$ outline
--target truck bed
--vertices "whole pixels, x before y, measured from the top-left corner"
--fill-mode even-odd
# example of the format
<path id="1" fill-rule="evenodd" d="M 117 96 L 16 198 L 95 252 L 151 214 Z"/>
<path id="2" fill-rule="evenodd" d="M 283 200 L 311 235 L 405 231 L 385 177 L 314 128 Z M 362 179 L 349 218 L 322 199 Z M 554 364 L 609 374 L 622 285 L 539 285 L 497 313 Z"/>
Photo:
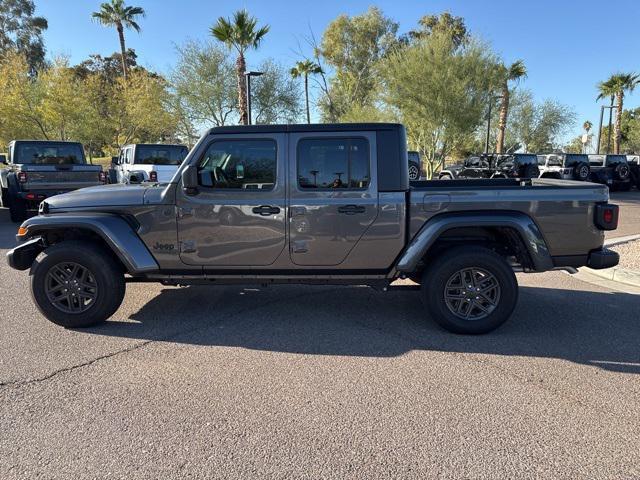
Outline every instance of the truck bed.
<path id="1" fill-rule="evenodd" d="M 565 180 L 547 179 L 520 180 L 514 179 L 473 179 L 471 180 L 429 181 L 412 182 L 409 194 L 408 210 L 409 222 L 409 238 L 413 238 L 428 220 L 443 213 L 480 211 L 491 212 L 515 211 L 526 214 L 539 225 L 544 224 L 543 231 L 552 256 L 569 256 L 599 248 L 604 240 L 604 233 L 594 225 L 596 203 L 608 202 L 609 194 L 606 186 L 587 182 L 577 182 Z M 566 242 L 567 232 L 571 232 L 572 242 Z"/>

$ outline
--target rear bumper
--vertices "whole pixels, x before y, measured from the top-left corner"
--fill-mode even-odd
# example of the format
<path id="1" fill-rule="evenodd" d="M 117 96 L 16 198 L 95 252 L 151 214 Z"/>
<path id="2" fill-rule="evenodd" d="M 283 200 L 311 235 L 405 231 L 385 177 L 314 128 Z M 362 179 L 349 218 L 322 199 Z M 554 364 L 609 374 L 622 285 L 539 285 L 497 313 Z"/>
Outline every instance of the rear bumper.
<path id="1" fill-rule="evenodd" d="M 586 267 L 594 269 L 604 269 L 616 266 L 619 262 L 619 253 L 603 248 L 592 250 L 588 255 L 555 256 L 553 258 L 554 267 L 559 268 L 564 268 L 569 267 L 573 268 Z"/>
<path id="2" fill-rule="evenodd" d="M 613 267 L 619 264 L 619 255 L 617 252 L 603 248 L 601 249 L 590 252 L 586 266 L 592 269 L 604 269 Z"/>

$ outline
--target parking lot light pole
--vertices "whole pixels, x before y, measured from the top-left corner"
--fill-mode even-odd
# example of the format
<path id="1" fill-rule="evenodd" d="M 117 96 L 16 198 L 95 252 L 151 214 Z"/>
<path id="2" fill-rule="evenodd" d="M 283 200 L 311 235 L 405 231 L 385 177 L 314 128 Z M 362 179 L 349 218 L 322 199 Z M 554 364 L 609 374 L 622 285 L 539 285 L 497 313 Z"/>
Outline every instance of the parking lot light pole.
<path id="1" fill-rule="evenodd" d="M 604 109 L 609 109 L 610 113 L 609 127 L 607 145 L 607 154 L 610 150 L 610 143 L 612 120 L 612 113 L 613 109 L 617 107 L 612 104 L 611 106 L 602 105 L 601 108 L 600 116 L 598 133 L 596 150 L 596 154 L 600 154 L 600 149 L 602 129 L 604 114 Z"/>
<path id="2" fill-rule="evenodd" d="M 252 125 L 251 102 L 251 77 L 256 76 L 254 77 L 260 76 L 264 74 L 264 72 L 253 71 L 245 72 L 246 83 L 247 101 L 247 115 L 248 125 Z"/>

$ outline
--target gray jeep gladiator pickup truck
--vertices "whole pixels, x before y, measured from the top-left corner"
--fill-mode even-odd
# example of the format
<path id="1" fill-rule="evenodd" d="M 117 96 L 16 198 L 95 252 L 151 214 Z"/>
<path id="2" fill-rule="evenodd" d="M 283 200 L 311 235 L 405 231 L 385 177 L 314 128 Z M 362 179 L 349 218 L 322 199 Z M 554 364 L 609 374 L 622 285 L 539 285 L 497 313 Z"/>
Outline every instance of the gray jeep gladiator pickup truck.
<path id="1" fill-rule="evenodd" d="M 604 231 L 617 228 L 618 207 L 608 204 L 607 186 L 545 179 L 524 180 L 514 179 L 409 182 L 405 129 L 397 124 L 304 125 L 219 127 L 208 131 L 193 148 L 170 182 L 95 187 L 49 198 L 40 205 L 40 214 L 22 223 L 17 234 L 19 245 L 7 254 L 10 267 L 30 271 L 32 296 L 40 311 L 51 321 L 66 327 L 84 327 L 106 320 L 116 311 L 124 298 L 126 282 L 160 282 L 166 285 L 311 283 L 368 285 L 385 291 L 396 279 L 409 278 L 419 283 L 427 313 L 445 328 L 458 333 L 486 333 L 501 324 L 512 314 L 519 292 L 513 269 L 534 272 L 587 265 L 600 269 L 618 264 L 618 254 L 603 249 Z"/>
<path id="2" fill-rule="evenodd" d="M 7 167 L 0 170 L 0 180 L 3 206 L 9 208 L 12 222 L 22 222 L 27 216 L 28 210 L 36 210 L 41 201 L 51 196 L 77 189 L 106 183 L 106 175 L 102 170 L 101 166 L 88 164 L 81 144 L 74 142 L 17 140 L 10 143 L 8 147 L 8 157 L 0 160 Z"/>

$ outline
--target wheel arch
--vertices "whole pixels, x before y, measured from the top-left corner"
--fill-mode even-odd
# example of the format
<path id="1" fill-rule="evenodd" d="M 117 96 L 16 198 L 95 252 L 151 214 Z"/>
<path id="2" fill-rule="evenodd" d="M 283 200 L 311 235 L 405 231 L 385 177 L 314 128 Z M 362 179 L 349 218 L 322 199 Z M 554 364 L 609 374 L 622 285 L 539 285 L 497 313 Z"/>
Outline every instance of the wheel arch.
<path id="1" fill-rule="evenodd" d="M 26 228 L 27 232 L 21 239 L 40 237 L 44 240 L 43 245 L 69 240 L 85 239 L 89 241 L 100 243 L 107 251 L 111 252 L 129 274 L 139 274 L 159 270 L 157 262 L 144 243 L 138 236 L 131 225 L 123 218 L 108 214 L 79 215 L 65 214 L 47 216 L 38 216 L 27 220 L 22 224 L 22 228 Z M 19 245 L 14 250 L 20 249 Z"/>
<path id="2" fill-rule="evenodd" d="M 546 271 L 553 268 L 553 262 L 545 240 L 537 225 L 530 217 L 520 212 L 504 211 L 506 212 L 473 212 L 462 214 L 441 214 L 427 221 L 406 248 L 396 265 L 398 271 L 406 273 L 414 273 L 422 262 L 428 261 L 429 257 L 445 246 L 469 244 L 491 244 L 506 246 L 525 268 L 535 271 Z"/>

